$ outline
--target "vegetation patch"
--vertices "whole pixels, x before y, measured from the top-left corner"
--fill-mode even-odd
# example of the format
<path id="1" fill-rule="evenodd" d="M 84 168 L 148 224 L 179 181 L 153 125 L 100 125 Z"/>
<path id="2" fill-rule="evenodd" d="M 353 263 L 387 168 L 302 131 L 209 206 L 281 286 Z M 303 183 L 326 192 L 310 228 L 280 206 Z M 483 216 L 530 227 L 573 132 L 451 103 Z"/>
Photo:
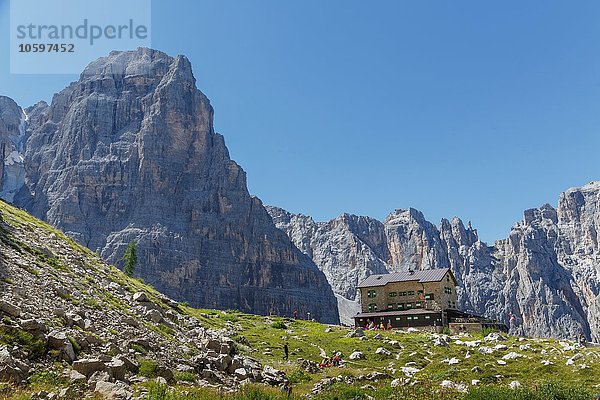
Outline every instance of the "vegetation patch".
<path id="1" fill-rule="evenodd" d="M 2 325 L 0 328 L 0 344 L 5 344 L 11 346 L 17 346 L 23 349 L 32 359 L 41 357 L 45 353 L 46 347 L 44 341 L 23 330 L 22 329 L 10 326 Z"/>

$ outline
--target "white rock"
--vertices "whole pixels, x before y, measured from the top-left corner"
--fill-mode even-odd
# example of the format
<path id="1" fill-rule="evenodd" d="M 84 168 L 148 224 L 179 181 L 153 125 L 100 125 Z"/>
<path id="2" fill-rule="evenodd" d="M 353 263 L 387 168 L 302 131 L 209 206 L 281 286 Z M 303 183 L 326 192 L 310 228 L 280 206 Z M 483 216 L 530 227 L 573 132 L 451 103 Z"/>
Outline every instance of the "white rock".
<path id="1" fill-rule="evenodd" d="M 511 381 L 509 385 L 510 388 L 514 390 L 515 389 L 520 388 L 522 386 L 520 382 L 518 381 Z"/>
<path id="2" fill-rule="evenodd" d="M 505 341 L 506 339 L 504 336 L 497 332 L 493 332 L 489 334 L 484 338 L 484 341 L 488 342 L 492 342 Z"/>
<path id="3" fill-rule="evenodd" d="M 401 370 L 407 377 L 412 378 L 416 373 L 420 371 L 421 370 L 413 367 L 401 367 Z"/>
<path id="4" fill-rule="evenodd" d="M 460 360 L 454 357 L 450 359 L 446 359 L 441 362 L 448 363 L 450 365 L 458 364 L 460 361 Z"/>
<path id="5" fill-rule="evenodd" d="M 521 357 L 523 357 L 524 356 L 520 354 L 515 352 L 511 352 L 509 353 L 508 353 L 501 358 L 504 360 L 508 360 L 515 359 Z"/>
<path id="6" fill-rule="evenodd" d="M 497 360 L 497 363 L 500 365 L 505 365 L 507 364 L 506 361 L 502 360 Z"/>
<path id="7" fill-rule="evenodd" d="M 375 353 L 381 355 L 390 356 L 391 354 L 392 353 L 388 350 L 382 347 L 378 347 Z"/>

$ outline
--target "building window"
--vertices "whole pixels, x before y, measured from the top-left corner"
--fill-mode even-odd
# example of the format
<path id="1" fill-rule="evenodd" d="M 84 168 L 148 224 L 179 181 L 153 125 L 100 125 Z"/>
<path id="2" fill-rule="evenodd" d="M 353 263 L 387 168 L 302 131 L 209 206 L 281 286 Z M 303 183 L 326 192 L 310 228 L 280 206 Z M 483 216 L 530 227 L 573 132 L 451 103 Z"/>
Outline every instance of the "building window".
<path id="1" fill-rule="evenodd" d="M 412 320 L 412 317 L 411 316 L 407 316 L 407 320 Z"/>
<path id="2" fill-rule="evenodd" d="M 368 305 L 368 309 L 370 312 L 375 311 L 377 311 L 377 305 L 374 303 L 372 303 Z"/>
<path id="3" fill-rule="evenodd" d="M 397 292 L 390 292 L 389 295 L 389 297 L 395 297 L 397 296 Z"/>
<path id="4" fill-rule="evenodd" d="M 417 316 L 413 316 L 413 320 L 417 320 L 420 318 Z"/>
<path id="5" fill-rule="evenodd" d="M 400 296 L 406 296 L 407 294 L 407 292 L 405 291 L 401 292 L 399 292 Z"/>
<path id="6" fill-rule="evenodd" d="M 420 308 L 421 306 L 421 302 L 416 302 L 415 305 L 416 308 Z"/>
<path id="7" fill-rule="evenodd" d="M 406 308 L 408 309 L 412 308 L 412 303 L 406 303 Z"/>
<path id="8" fill-rule="evenodd" d="M 431 318 L 429 317 L 431 316 L 427 315 L 423 317 L 425 318 L 424 319 L 428 320 Z"/>
<path id="9" fill-rule="evenodd" d="M 413 291 L 408 291 L 408 295 L 410 296 L 414 296 L 415 292 Z"/>
<path id="10" fill-rule="evenodd" d="M 404 309 L 404 303 L 398 303 L 397 306 L 397 308 L 401 310 Z"/>
<path id="11" fill-rule="evenodd" d="M 395 317 L 396 321 L 400 321 L 401 319 L 401 317 L 396 317 L 396 319 Z"/>
<path id="12" fill-rule="evenodd" d="M 372 298 L 376 297 L 376 291 L 374 290 L 369 290 L 368 293 L 368 298 Z"/>
<path id="13" fill-rule="evenodd" d="M 452 289 L 448 287 L 445 287 L 444 290 L 445 293 L 448 294 L 452 294 Z"/>
<path id="14" fill-rule="evenodd" d="M 428 293 L 430 294 L 425 294 L 425 300 L 433 300 L 434 298 L 434 294 L 432 293 Z"/>
<path id="15" fill-rule="evenodd" d="M 393 309 L 395 304 L 393 303 L 389 303 L 391 304 L 388 304 L 387 308 L 389 309 Z"/>

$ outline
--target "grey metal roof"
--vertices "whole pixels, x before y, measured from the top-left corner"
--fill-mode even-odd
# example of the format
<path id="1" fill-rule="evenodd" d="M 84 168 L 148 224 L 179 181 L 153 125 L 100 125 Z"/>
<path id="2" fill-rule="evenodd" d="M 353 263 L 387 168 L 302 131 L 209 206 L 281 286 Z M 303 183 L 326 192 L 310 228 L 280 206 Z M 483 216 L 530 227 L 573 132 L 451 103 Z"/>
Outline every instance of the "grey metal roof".
<path id="1" fill-rule="evenodd" d="M 443 268 L 441 269 L 431 269 L 415 271 L 411 273 L 409 272 L 404 272 L 376 275 L 372 275 L 368 277 L 358 285 L 358 288 L 383 286 L 391 282 L 402 282 L 417 281 L 421 283 L 430 282 L 440 282 L 446 274 L 450 271 L 449 268 Z"/>
<path id="2" fill-rule="evenodd" d="M 360 313 L 356 314 L 353 318 L 359 318 L 380 317 L 393 316 L 408 315 L 412 315 L 435 314 L 440 314 L 440 311 L 436 311 L 423 309 L 412 309 L 410 310 L 386 311 L 382 312 L 378 312 Z"/>

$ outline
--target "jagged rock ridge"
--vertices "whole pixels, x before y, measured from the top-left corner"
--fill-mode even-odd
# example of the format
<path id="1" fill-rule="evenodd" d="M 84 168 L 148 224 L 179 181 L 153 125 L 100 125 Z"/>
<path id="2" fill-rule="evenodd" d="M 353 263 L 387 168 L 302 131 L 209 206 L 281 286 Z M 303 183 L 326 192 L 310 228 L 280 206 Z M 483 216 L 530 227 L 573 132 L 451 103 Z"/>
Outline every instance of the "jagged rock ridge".
<path id="1" fill-rule="evenodd" d="M 307 256 L 296 249 L 285 234 L 276 229 L 259 199 L 249 195 L 244 171 L 230 158 L 222 136 L 213 131 L 213 108 L 208 99 L 197 89 L 190 62 L 183 56 L 172 57 L 155 50 L 139 49 L 134 51 L 112 53 L 91 63 L 78 80 L 53 97 L 51 105 L 41 103 L 30 109 L 24 157 L 26 180 L 13 202 L 61 229 L 111 262 L 117 264 L 128 242 L 137 241 L 140 265 L 135 273 L 168 295 L 196 306 L 288 315 L 297 307 L 299 315 L 310 314 L 323 322 L 338 322 L 335 298 L 324 276 Z"/>
<path id="2" fill-rule="evenodd" d="M 310 217 L 292 214 L 275 207 L 267 207 L 277 226 L 286 232 L 298 247 L 313 259 L 326 275 L 338 296 L 343 296 L 346 304 L 344 310 L 356 310 L 347 306 L 347 302 L 357 300 L 355 283 L 374 273 L 396 272 L 410 269 L 451 268 L 459 284 L 459 304 L 462 309 L 499 319 L 510 325 L 514 333 L 534 336 L 575 337 L 580 333 L 596 341 L 600 341 L 600 250 L 598 233 L 600 229 L 600 182 L 593 182 L 583 187 L 570 189 L 561 195 L 557 210 L 547 204 L 537 209 L 526 210 L 522 221 L 514 225 L 508 238 L 490 246 L 478 239 L 477 232 L 470 224 L 466 228 L 459 218 L 443 219 L 439 228 L 427 221 L 421 212 L 413 209 L 397 210 L 389 215 L 383 223 L 370 218 L 345 215 L 326 223 L 314 222 Z M 351 315 L 347 313 L 341 316 L 343 321 L 350 322 Z M 356 221 L 369 221 L 367 228 Z M 510 315 L 515 315 L 517 320 L 510 322 Z"/>

